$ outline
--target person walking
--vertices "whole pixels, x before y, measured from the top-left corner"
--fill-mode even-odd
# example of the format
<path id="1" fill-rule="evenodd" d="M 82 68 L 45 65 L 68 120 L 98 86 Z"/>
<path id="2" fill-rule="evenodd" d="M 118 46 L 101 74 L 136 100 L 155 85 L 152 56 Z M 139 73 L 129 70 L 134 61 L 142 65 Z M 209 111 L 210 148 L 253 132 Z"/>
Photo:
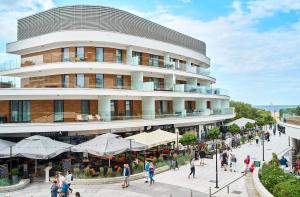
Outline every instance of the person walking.
<path id="1" fill-rule="evenodd" d="M 248 141 L 251 146 L 252 143 L 252 136 L 253 138 L 251 131 L 248 136 Z"/>
<path id="2" fill-rule="evenodd" d="M 288 161 L 287 160 L 283 155 L 279 161 L 280 166 L 282 170 L 285 170 L 286 167 L 288 167 Z"/>
<path id="3" fill-rule="evenodd" d="M 61 191 L 62 197 L 68 197 L 69 195 L 69 187 L 65 180 L 65 178 L 62 178 L 61 182 L 62 180 Z"/>
<path id="4" fill-rule="evenodd" d="M 146 179 L 145 183 L 148 183 L 149 177 L 149 171 L 150 165 L 150 161 L 148 160 L 145 165 L 145 173 Z"/>
<path id="5" fill-rule="evenodd" d="M 224 151 L 222 155 L 222 162 L 224 170 L 225 171 L 227 171 L 228 161 L 228 156 L 227 151 Z"/>
<path id="6" fill-rule="evenodd" d="M 232 171 L 236 172 L 236 167 L 237 159 L 235 155 L 236 154 L 231 153 L 230 162 L 230 171 L 234 170 Z"/>
<path id="7" fill-rule="evenodd" d="M 125 188 L 129 186 L 129 179 L 128 181 L 130 174 L 129 165 L 128 164 L 124 164 L 123 174 L 124 178 L 123 185 L 122 183 L 122 188 Z"/>
<path id="8" fill-rule="evenodd" d="M 194 163 L 195 159 L 193 157 L 190 161 L 190 174 L 188 176 L 189 179 L 192 174 L 193 174 L 193 178 L 195 178 L 195 167 Z"/>
<path id="9" fill-rule="evenodd" d="M 257 133 L 255 137 L 256 145 L 258 145 L 259 141 L 259 137 Z"/>
<path id="10" fill-rule="evenodd" d="M 58 193 L 58 188 L 59 190 L 57 183 L 57 182 L 55 179 L 51 187 L 51 197 L 57 197 Z"/>
<path id="11" fill-rule="evenodd" d="M 150 185 L 154 184 L 155 180 L 154 179 L 155 167 L 152 161 L 150 162 L 149 171 Z"/>
<path id="12" fill-rule="evenodd" d="M 204 167 L 205 163 L 204 164 L 205 153 L 204 148 L 201 148 L 199 155 L 200 157 L 200 166 L 203 165 Z"/>
<path id="13" fill-rule="evenodd" d="M 245 169 L 244 172 L 241 173 L 244 173 L 246 174 L 247 171 L 250 163 L 250 157 L 248 154 L 247 156 L 244 160 Z"/>
<path id="14" fill-rule="evenodd" d="M 66 176 L 66 183 L 68 184 L 70 192 L 72 193 L 73 189 L 71 189 L 71 183 L 73 180 L 73 176 L 70 170 L 68 170 Z"/>

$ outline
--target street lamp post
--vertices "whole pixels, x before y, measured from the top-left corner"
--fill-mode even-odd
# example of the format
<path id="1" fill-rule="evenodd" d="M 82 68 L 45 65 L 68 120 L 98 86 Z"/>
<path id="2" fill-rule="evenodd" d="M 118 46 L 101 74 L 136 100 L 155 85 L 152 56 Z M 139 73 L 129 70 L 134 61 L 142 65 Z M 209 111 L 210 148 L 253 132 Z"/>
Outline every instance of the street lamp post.
<path id="1" fill-rule="evenodd" d="M 216 161 L 215 159 L 216 165 L 216 184 L 215 188 L 219 188 L 218 183 L 218 161 L 217 150 L 218 150 L 217 146 L 218 148 L 217 143 L 217 138 L 216 140 L 215 147 Z"/>
<path id="2" fill-rule="evenodd" d="M 262 161 L 266 161 L 263 159 L 265 158 L 264 155 L 265 157 L 264 150 L 264 142 L 265 136 L 264 129 L 262 129 L 262 144 L 263 152 L 263 156 Z"/>
<path id="3" fill-rule="evenodd" d="M 11 184 L 12 182 L 12 146 L 10 146 L 10 172 Z"/>

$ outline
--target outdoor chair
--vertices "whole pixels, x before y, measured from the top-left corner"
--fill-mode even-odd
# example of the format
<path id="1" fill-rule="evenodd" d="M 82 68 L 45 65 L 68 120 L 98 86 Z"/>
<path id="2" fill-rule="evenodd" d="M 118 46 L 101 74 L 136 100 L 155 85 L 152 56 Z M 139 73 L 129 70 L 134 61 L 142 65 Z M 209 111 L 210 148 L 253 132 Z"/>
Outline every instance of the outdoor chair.
<path id="1" fill-rule="evenodd" d="M 81 114 L 77 114 L 79 115 L 76 115 L 76 120 L 79 121 L 84 121 L 84 120 Z"/>
<path id="2" fill-rule="evenodd" d="M 94 121 L 95 119 L 92 115 L 88 115 L 88 121 Z"/>
<path id="3" fill-rule="evenodd" d="M 95 115 L 96 120 L 100 121 L 101 119 L 100 115 L 98 114 Z"/>

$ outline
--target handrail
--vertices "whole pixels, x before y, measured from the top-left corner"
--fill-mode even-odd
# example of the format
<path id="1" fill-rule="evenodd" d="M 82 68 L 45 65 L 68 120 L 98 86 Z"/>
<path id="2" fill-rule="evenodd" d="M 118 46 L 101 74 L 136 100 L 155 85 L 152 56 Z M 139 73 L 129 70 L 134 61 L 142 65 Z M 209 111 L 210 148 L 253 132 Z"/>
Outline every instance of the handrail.
<path id="1" fill-rule="evenodd" d="M 229 185 L 230 185 L 240 179 L 246 175 L 244 173 L 243 175 L 228 183 L 216 191 L 212 193 L 211 192 L 211 186 L 209 189 L 209 197 L 213 197 L 211 196 L 214 195 L 220 191 L 227 187 L 227 191 L 229 194 Z"/>

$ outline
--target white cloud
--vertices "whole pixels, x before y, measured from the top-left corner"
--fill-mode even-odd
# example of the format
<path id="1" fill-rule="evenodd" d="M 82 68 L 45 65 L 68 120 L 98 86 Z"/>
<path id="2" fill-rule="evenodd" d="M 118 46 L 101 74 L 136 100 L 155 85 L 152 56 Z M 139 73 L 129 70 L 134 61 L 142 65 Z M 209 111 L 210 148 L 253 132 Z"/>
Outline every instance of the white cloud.
<path id="1" fill-rule="evenodd" d="M 183 33 L 190 35 L 206 42 L 208 55 L 212 60 L 212 64 L 221 65 L 217 69 L 222 72 L 234 73 L 247 72 L 253 72 L 271 69 L 280 70 L 299 65 L 300 57 L 298 54 L 300 43 L 300 22 L 294 24 L 288 29 L 281 29 L 279 28 L 264 32 L 259 32 L 254 28 L 259 18 L 268 17 L 279 11 L 300 10 L 300 5 L 295 1 L 290 1 L 287 3 L 280 3 L 280 0 L 272 3 L 268 0 L 264 1 L 252 1 L 246 5 L 247 9 L 243 11 L 241 3 L 237 1 L 232 4 L 234 12 L 227 16 L 220 17 L 210 21 L 203 21 L 174 15 L 165 10 L 161 14 L 151 15 L 145 14 L 143 15 L 154 21 Z M 278 1 L 279 5 L 273 5 Z"/>
<path id="2" fill-rule="evenodd" d="M 8 42 L 16 40 L 17 28 L 17 19 L 28 16 L 37 12 L 52 8 L 54 4 L 52 0 L 1 0 L 0 3 L 0 24 L 1 28 L 0 35 L 0 40 L 3 42 Z"/>

